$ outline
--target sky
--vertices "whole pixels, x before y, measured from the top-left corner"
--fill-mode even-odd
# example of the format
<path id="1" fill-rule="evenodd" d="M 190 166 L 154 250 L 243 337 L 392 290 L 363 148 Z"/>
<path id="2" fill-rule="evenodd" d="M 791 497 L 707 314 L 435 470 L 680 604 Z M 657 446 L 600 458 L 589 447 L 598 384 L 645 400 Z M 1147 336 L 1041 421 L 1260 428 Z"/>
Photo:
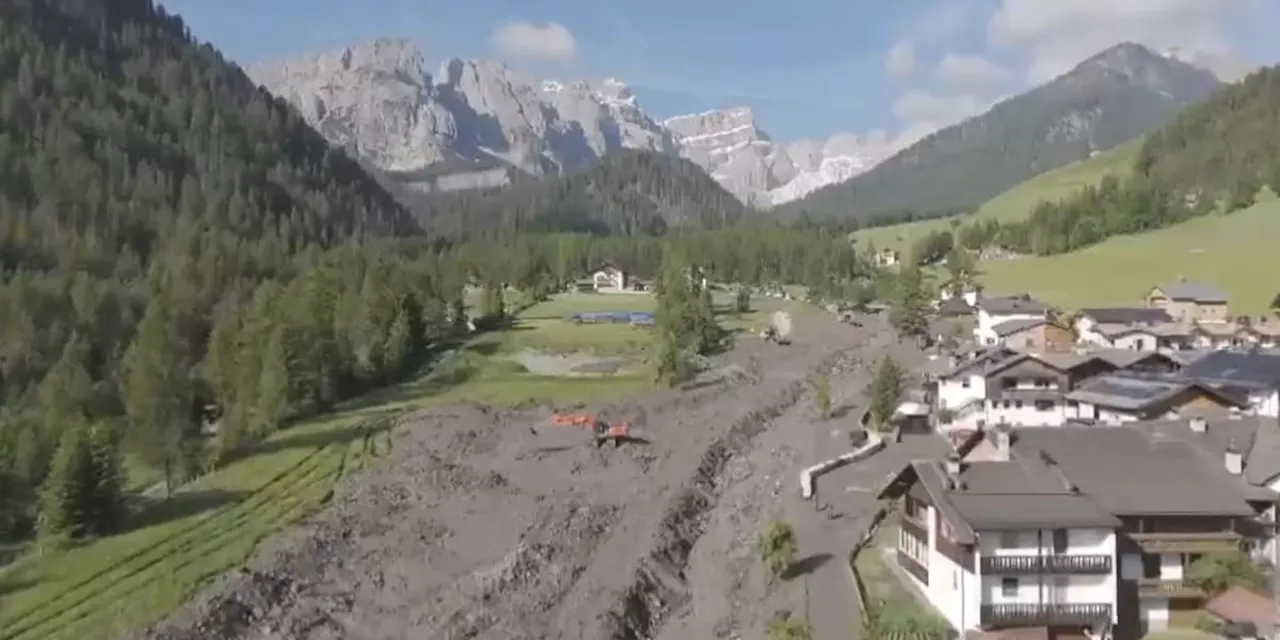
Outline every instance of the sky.
<path id="1" fill-rule="evenodd" d="M 380 37 L 404 37 L 416 42 L 429 62 L 454 57 L 500 60 L 537 79 L 571 80 L 616 77 L 631 86 L 643 108 L 656 118 L 742 104 L 754 108 L 759 126 L 776 139 L 824 138 L 839 132 L 892 140 L 910 140 L 983 111 L 992 104 L 1049 79 L 1111 45 L 1129 39 L 1161 50 L 1173 47 L 1232 56 L 1260 64 L 1280 62 L 1280 39 L 1274 38 L 1274 26 L 1280 23 L 1280 0 L 900 0 L 883 3 L 860 0 L 648 0 L 644 2 L 572 0 L 161 0 L 165 6 L 183 16 L 197 37 L 209 41 L 241 65 L 339 48 Z"/>

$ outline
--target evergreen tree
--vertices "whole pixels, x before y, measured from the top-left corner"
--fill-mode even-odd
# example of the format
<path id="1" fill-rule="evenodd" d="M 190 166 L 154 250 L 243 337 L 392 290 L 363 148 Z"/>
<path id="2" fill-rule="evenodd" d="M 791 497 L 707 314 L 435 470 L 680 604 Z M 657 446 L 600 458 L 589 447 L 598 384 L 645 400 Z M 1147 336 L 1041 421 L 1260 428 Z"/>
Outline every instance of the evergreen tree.
<path id="1" fill-rule="evenodd" d="M 253 432 L 256 437 L 261 437 L 276 431 L 290 409 L 288 395 L 290 383 L 285 334 L 284 330 L 278 329 L 273 332 L 264 349 L 261 372 L 258 378 L 258 388 L 253 414 Z"/>
<path id="2" fill-rule="evenodd" d="M 886 356 L 878 361 L 874 374 L 866 392 L 868 399 L 868 425 L 872 430 L 881 431 L 888 427 L 902 399 L 906 383 L 906 373 L 892 357 Z"/>
<path id="3" fill-rule="evenodd" d="M 693 370 L 689 360 L 695 341 L 699 338 L 695 318 L 689 272 L 683 258 L 673 251 L 669 251 L 663 258 L 661 278 L 657 284 L 657 308 L 655 312 L 655 330 L 657 337 L 656 377 L 659 381 L 671 386 L 684 382 Z"/>
<path id="4" fill-rule="evenodd" d="M 923 280 L 923 273 L 917 268 L 908 266 L 903 268 L 895 280 L 895 294 L 890 303 L 889 315 L 890 322 L 901 338 L 923 338 L 929 334 L 929 315 L 931 311 L 930 297 Z"/>
<path id="5" fill-rule="evenodd" d="M 42 487 L 39 529 L 42 546 L 57 548 L 87 533 L 88 506 L 92 498 L 92 459 L 84 421 L 76 420 L 64 425 L 48 475 Z"/>
<path id="6" fill-rule="evenodd" d="M 124 356 L 123 399 L 136 449 L 142 461 L 155 467 L 163 469 L 167 496 L 171 494 L 183 441 L 192 433 L 191 388 L 187 353 L 179 335 L 168 295 L 162 292 L 152 299 L 139 325 L 137 336 Z"/>
<path id="7" fill-rule="evenodd" d="M 120 460 L 118 437 L 104 424 L 97 424 L 91 428 L 88 436 L 89 458 L 89 471 L 86 475 L 88 482 L 87 524 L 94 535 L 104 535 L 116 532 L 122 523 L 124 512 L 123 479 Z"/>

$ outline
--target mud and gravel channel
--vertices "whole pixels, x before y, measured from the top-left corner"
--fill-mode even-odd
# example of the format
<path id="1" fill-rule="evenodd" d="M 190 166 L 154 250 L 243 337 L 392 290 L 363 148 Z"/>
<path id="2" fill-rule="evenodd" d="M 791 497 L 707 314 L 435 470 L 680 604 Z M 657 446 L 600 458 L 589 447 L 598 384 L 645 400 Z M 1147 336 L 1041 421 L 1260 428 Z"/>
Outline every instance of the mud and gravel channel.
<path id="1" fill-rule="evenodd" d="M 711 615 L 695 625 L 697 638 L 761 637 L 733 616 L 762 607 L 760 601 L 724 606 L 725 590 L 704 594 L 704 587 L 690 584 L 689 567 L 731 562 L 729 558 L 690 556 L 741 551 L 770 507 L 755 500 L 777 500 L 779 491 L 796 491 L 791 470 L 766 483 L 774 491 L 752 491 L 753 500 L 725 501 L 752 510 L 732 526 L 709 526 L 721 496 L 749 477 L 758 435 L 803 400 L 811 372 L 832 366 L 872 341 L 874 328 L 852 328 L 823 313 L 799 316 L 793 344 L 783 347 L 745 336 L 724 362 L 742 373 L 690 390 L 653 392 L 623 404 L 594 408 L 610 420 L 629 420 L 641 442 L 596 448 L 584 431 L 549 425 L 550 406 L 532 411 L 508 411 L 468 405 L 438 408 L 410 416 L 397 428 L 393 452 L 364 474 L 344 484 L 328 508 L 309 522 L 270 541 L 248 566 L 215 582 L 181 613 L 133 637 L 148 640 L 364 640 L 561 639 L 639 640 L 659 637 L 668 621 Z M 704 535 L 732 538 L 719 543 L 697 544 Z M 743 598 L 766 597 L 747 589 L 733 591 Z M 789 419 L 786 428 L 802 428 Z"/>

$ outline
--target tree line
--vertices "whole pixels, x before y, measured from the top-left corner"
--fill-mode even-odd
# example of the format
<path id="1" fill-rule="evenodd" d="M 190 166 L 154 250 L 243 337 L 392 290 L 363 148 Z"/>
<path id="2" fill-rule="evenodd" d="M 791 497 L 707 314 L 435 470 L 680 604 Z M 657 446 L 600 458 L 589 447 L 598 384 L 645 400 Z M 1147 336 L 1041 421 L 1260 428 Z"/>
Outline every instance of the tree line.
<path id="1" fill-rule="evenodd" d="M 1188 108 L 1145 140 L 1129 177 L 1106 176 L 1099 184 L 1086 186 L 1076 193 L 1057 202 L 1041 202 L 1025 221 L 1002 223 L 987 221 L 962 227 L 956 234 L 959 244 L 971 248 L 995 245 L 1022 253 L 1045 255 L 1074 251 L 1118 235 L 1144 233 L 1213 213 L 1228 213 L 1251 206 L 1264 186 L 1280 194 L 1280 109 L 1280 67 L 1268 67 L 1254 73 L 1241 82 L 1222 89 L 1203 104 Z"/>

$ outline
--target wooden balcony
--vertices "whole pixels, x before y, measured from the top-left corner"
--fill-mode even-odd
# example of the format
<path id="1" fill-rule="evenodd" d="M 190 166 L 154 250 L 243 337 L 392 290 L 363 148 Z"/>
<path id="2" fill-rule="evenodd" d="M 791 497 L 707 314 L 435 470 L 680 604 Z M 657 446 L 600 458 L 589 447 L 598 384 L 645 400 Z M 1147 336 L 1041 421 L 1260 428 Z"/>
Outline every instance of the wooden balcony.
<path id="1" fill-rule="evenodd" d="M 1138 593 L 1140 598 L 1203 598 L 1207 595 L 1199 586 L 1188 580 L 1178 579 L 1144 578 L 1138 580 Z"/>
<path id="2" fill-rule="evenodd" d="M 1128 533 L 1127 536 L 1138 544 L 1145 553 L 1157 554 L 1170 553 L 1209 553 L 1239 549 L 1242 537 L 1234 531 L 1224 530 L 1225 531 L 1186 533 Z"/>
<path id="3" fill-rule="evenodd" d="M 981 623 L 984 627 L 993 628 L 1031 626 L 1099 626 L 1112 620 L 1112 609 L 1110 604 L 1072 604 L 1013 604 L 981 605 L 980 610 Z"/>
<path id="4" fill-rule="evenodd" d="M 1112 570 L 1112 557 L 1108 555 L 1080 555 L 1050 554 L 1048 555 L 1017 555 L 983 556 L 981 560 L 981 570 L 983 574 L 994 575 L 1063 574 L 1109 574 Z"/>

